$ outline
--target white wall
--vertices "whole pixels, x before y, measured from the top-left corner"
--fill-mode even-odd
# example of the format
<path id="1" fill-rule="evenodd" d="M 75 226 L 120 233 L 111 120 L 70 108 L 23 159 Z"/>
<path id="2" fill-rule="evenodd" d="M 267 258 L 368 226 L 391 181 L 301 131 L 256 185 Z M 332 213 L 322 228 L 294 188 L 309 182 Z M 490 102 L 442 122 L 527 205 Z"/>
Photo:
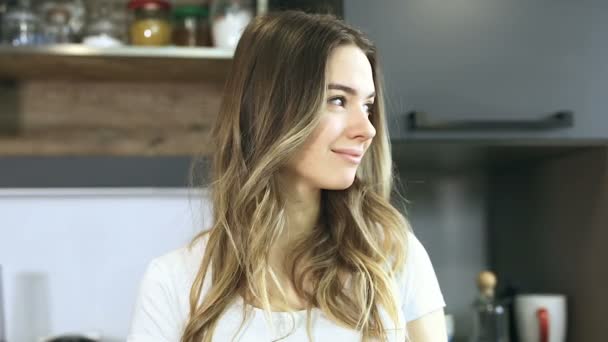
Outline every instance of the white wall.
<path id="1" fill-rule="evenodd" d="M 0 263 L 3 269 L 4 299 L 8 342 L 36 341 L 39 336 L 75 331 L 100 331 L 104 341 L 124 341 L 130 324 L 132 308 L 142 274 L 148 261 L 186 243 L 194 234 L 211 221 L 207 198 L 203 195 L 184 189 L 68 189 L 0 189 Z"/>

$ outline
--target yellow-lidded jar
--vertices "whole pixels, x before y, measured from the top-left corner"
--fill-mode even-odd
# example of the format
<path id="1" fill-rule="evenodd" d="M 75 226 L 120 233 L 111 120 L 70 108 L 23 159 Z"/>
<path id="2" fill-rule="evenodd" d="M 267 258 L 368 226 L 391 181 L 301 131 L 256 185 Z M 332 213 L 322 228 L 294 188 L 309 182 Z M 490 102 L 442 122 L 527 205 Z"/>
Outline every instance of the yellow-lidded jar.
<path id="1" fill-rule="evenodd" d="M 129 9 L 133 12 L 133 17 L 129 32 L 131 45 L 150 46 L 163 46 L 171 44 L 171 25 L 169 17 L 171 4 L 165 0 L 131 0 L 128 5 Z"/>

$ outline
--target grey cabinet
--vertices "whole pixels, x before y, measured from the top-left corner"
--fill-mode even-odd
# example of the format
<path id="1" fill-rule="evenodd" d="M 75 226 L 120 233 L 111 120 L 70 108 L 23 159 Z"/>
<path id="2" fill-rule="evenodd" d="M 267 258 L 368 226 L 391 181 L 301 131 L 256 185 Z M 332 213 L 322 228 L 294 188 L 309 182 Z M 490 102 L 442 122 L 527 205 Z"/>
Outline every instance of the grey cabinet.
<path id="1" fill-rule="evenodd" d="M 450 1 L 428 0 L 389 0 L 383 1 L 345 0 L 345 20 L 368 33 L 377 45 L 383 62 L 393 138 L 449 138 L 594 139 L 608 139 L 608 116 L 604 113 L 608 107 L 608 2 L 599 0 L 464 0 Z M 561 110 L 573 111 L 574 121 L 572 128 L 536 129 L 519 129 L 517 124 L 507 131 L 484 129 L 455 132 L 418 132 L 406 130 L 406 113 L 413 111 L 425 111 L 431 119 L 449 122 L 466 120 L 495 122 L 513 120 L 526 122 L 539 120 Z"/>

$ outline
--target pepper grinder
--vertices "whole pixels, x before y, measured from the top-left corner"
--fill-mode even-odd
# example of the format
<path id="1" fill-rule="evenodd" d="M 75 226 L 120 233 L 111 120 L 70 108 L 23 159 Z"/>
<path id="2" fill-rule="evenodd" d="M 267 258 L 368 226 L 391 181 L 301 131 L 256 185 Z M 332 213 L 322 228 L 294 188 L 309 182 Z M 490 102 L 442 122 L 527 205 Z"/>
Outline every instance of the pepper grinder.
<path id="1" fill-rule="evenodd" d="M 473 333 L 470 342 L 509 342 L 508 319 L 508 310 L 495 299 L 495 290 L 497 282 L 495 274 L 489 271 L 484 271 L 479 273 L 477 280 L 477 284 L 479 292 L 473 304 Z"/>

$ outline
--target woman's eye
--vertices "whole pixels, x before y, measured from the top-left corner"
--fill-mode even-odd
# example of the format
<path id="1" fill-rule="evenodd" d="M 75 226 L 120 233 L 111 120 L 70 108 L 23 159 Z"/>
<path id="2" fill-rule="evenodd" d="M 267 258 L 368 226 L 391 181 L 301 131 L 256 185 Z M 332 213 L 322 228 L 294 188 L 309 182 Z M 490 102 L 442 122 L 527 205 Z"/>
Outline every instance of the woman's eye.
<path id="1" fill-rule="evenodd" d="M 374 104 L 372 103 L 368 103 L 363 106 L 365 111 L 370 115 L 373 114 L 374 110 Z"/>
<path id="2" fill-rule="evenodd" d="M 345 106 L 346 101 L 345 100 L 343 97 L 336 97 L 329 99 L 328 103 L 339 106 Z"/>

